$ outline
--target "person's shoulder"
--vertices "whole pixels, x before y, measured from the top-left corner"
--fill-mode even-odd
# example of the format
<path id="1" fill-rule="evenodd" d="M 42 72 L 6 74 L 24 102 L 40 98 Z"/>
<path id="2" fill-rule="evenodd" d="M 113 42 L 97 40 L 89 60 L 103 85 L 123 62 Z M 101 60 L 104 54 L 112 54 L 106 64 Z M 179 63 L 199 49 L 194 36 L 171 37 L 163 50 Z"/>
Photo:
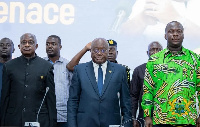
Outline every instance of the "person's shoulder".
<path id="1" fill-rule="evenodd" d="M 196 61 L 194 62 L 200 61 L 200 55 L 196 53 L 191 50 L 187 49 L 183 47 L 182 50 L 185 54 L 187 56 L 185 57 L 192 58 L 192 61 Z"/>
<path id="2" fill-rule="evenodd" d="M 37 62 L 39 62 L 39 64 L 47 66 L 52 66 L 52 64 L 48 61 L 43 58 L 42 58 L 38 56 L 36 58 Z"/>
<path id="3" fill-rule="evenodd" d="M 140 65 L 135 68 L 140 68 L 145 66 L 145 68 L 147 63 L 144 63 Z"/>
<path id="4" fill-rule="evenodd" d="M 66 64 L 70 63 L 69 62 L 69 60 L 63 57 L 60 57 L 59 60 Z"/>
<path id="5" fill-rule="evenodd" d="M 75 66 L 75 68 L 80 69 L 82 69 L 90 65 L 93 65 L 91 61 L 89 62 L 83 63 L 79 63 L 79 64 Z"/>
<path id="6" fill-rule="evenodd" d="M 116 63 L 110 62 L 108 60 L 108 62 L 110 65 L 116 67 L 114 68 L 123 69 L 125 68 L 126 70 L 129 69 L 128 66 Z"/>
<path id="7" fill-rule="evenodd" d="M 126 70 L 130 70 L 130 69 L 127 65 L 121 64 L 122 66 L 126 68 Z"/>
<path id="8" fill-rule="evenodd" d="M 188 52 L 194 56 L 199 58 L 200 55 L 191 50 L 187 49 L 188 48 L 183 48 L 186 53 L 186 55 L 188 55 L 187 52 Z"/>
<path id="9" fill-rule="evenodd" d="M 16 58 L 10 60 L 5 63 L 3 63 L 7 66 L 11 65 L 12 67 L 14 63 L 15 64 L 20 62 L 20 57 L 16 57 Z"/>
<path id="10" fill-rule="evenodd" d="M 144 63 L 140 65 L 135 68 L 135 70 L 142 68 L 145 68 L 147 63 Z"/>
<path id="11" fill-rule="evenodd" d="M 46 57 L 43 57 L 44 60 L 48 60 L 50 58 Z"/>

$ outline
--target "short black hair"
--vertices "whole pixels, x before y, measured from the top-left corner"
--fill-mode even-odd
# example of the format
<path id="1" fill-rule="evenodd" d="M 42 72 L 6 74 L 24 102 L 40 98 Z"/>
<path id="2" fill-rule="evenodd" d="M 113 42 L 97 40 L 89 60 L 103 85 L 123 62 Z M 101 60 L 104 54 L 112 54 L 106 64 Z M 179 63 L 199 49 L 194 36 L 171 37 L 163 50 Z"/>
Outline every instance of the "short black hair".
<path id="1" fill-rule="evenodd" d="M 20 43 L 22 39 L 25 35 L 27 35 L 32 36 L 34 40 L 35 44 L 37 44 L 37 39 L 35 35 L 31 33 L 27 33 L 23 34 L 20 38 Z"/>
<path id="2" fill-rule="evenodd" d="M 58 43 L 61 44 L 61 40 L 59 36 L 55 35 L 51 35 L 47 38 L 53 37 L 51 38 L 57 38 L 58 39 Z"/>
<path id="3" fill-rule="evenodd" d="M 0 42 L 4 40 L 9 40 L 13 46 L 14 48 L 14 44 L 13 41 L 9 38 L 5 37 L 1 39 Z"/>
<path id="4" fill-rule="evenodd" d="M 184 28 L 182 24 L 180 22 L 176 21 L 172 21 L 170 22 L 166 25 L 165 32 L 166 34 L 167 30 L 167 28 L 170 24 L 171 26 L 171 23 L 178 23 L 183 29 L 184 31 Z"/>

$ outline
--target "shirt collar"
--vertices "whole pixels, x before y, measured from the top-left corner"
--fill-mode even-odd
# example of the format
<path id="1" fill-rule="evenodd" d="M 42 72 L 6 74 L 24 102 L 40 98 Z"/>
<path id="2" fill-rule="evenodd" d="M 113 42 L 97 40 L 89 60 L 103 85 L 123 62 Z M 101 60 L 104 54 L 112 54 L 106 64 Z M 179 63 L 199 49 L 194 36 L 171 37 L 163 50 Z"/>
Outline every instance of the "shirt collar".
<path id="1" fill-rule="evenodd" d="M 180 50 L 177 54 L 180 55 L 188 55 L 186 53 L 186 49 L 182 46 L 181 52 Z M 172 53 L 167 47 L 166 50 L 164 52 L 165 56 L 170 55 L 168 54 L 172 54 Z"/>
<path id="2" fill-rule="evenodd" d="M 57 59 L 55 63 L 58 62 L 63 63 L 64 61 L 65 60 L 61 57 L 59 57 L 58 61 Z M 54 64 L 51 60 L 47 57 L 47 60 L 53 63 Z"/>
<path id="3" fill-rule="evenodd" d="M 23 55 L 21 55 L 21 58 L 24 60 L 29 62 L 30 61 L 34 60 L 37 56 L 36 52 L 35 54 L 36 55 L 32 57 L 28 59 L 29 58 L 27 58 Z"/>
<path id="4" fill-rule="evenodd" d="M 107 61 L 105 62 L 102 64 L 101 64 L 103 68 L 106 67 L 107 67 Z M 92 61 L 94 67 L 99 67 L 99 64 L 95 63 Z"/>

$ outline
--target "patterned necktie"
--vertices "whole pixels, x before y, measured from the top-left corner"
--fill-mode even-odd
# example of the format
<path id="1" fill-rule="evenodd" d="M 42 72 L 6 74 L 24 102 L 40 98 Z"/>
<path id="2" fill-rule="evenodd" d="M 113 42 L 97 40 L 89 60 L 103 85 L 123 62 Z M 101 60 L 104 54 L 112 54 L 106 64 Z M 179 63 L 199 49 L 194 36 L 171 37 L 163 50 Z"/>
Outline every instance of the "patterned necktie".
<path id="1" fill-rule="evenodd" d="M 98 86 L 99 94 L 101 95 L 102 94 L 103 82 L 103 72 L 101 66 L 103 65 L 99 65 L 98 72 Z"/>

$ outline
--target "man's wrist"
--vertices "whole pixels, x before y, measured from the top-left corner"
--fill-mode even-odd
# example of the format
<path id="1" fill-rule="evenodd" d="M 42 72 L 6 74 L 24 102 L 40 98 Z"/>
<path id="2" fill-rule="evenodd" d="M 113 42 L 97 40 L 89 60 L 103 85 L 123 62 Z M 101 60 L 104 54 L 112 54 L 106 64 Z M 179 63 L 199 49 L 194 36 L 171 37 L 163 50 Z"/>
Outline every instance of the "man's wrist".
<path id="1" fill-rule="evenodd" d="M 150 112 L 151 113 L 149 109 L 145 109 L 144 112 L 144 117 L 150 117 L 151 116 Z"/>

